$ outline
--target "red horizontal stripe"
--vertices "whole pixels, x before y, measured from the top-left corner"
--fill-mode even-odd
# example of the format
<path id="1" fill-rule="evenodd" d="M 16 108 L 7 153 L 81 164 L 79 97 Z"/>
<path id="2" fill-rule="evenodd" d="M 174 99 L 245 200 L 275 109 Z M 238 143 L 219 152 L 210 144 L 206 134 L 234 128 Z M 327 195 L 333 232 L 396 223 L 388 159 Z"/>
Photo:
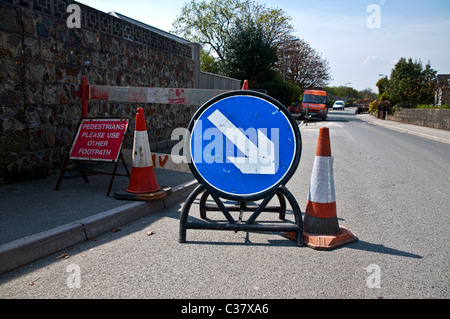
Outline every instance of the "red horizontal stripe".
<path id="1" fill-rule="evenodd" d="M 108 87 L 104 86 L 96 86 L 92 85 L 91 87 L 90 85 L 90 99 L 101 100 L 109 100 Z"/>
<path id="2" fill-rule="evenodd" d="M 312 202 L 308 200 L 305 213 L 313 217 L 325 218 L 329 218 L 336 217 L 336 202 L 328 203 L 320 203 Z"/>

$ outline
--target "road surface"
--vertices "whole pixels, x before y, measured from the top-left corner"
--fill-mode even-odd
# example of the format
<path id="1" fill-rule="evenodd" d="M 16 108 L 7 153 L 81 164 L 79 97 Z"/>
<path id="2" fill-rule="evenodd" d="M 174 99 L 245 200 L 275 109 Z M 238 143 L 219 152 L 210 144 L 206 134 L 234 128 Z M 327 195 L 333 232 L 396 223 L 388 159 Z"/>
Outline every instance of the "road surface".
<path id="1" fill-rule="evenodd" d="M 104 235 L 19 269 L 0 276 L 0 298 L 185 298 L 204 299 L 227 298 L 263 299 L 354 298 L 449 298 L 450 273 L 449 268 L 449 232 L 450 145 L 375 126 L 362 121 L 348 109 L 344 111 L 330 111 L 328 121 L 310 123 L 301 126 L 303 148 L 299 168 L 286 186 L 294 194 L 303 212 L 306 204 L 319 127 L 329 126 L 334 165 L 337 211 L 339 223 L 357 235 L 358 241 L 331 251 L 320 251 L 305 247 L 298 247 L 279 233 L 194 230 L 187 230 L 187 243 L 178 243 L 181 203 Z M 277 220 L 273 213 L 262 213 L 262 220 Z M 197 204 L 190 215 L 198 218 Z M 293 220 L 292 213 L 288 211 L 286 223 Z M 220 215 L 208 215 L 211 219 Z"/>

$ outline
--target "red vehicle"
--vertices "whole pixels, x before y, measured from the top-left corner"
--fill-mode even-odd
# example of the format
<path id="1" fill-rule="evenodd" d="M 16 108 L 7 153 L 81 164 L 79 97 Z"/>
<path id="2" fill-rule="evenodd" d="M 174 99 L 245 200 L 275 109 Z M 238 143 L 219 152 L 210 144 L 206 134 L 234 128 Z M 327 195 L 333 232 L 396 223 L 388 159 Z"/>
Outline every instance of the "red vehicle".
<path id="1" fill-rule="evenodd" d="M 305 90 L 304 92 L 300 110 L 302 117 L 317 117 L 323 120 L 327 118 L 328 109 L 327 106 L 327 95 L 326 91 L 320 90 Z"/>
<path id="2" fill-rule="evenodd" d="M 290 112 L 296 114 L 294 113 L 299 113 L 300 111 L 300 107 L 298 106 L 294 106 L 290 105 L 292 106 L 288 106 L 288 109 Z"/>
<path id="3" fill-rule="evenodd" d="M 356 106 L 355 114 L 360 114 L 366 112 L 368 112 L 370 103 L 374 100 L 368 99 L 361 99 L 363 100 L 359 100 Z"/>

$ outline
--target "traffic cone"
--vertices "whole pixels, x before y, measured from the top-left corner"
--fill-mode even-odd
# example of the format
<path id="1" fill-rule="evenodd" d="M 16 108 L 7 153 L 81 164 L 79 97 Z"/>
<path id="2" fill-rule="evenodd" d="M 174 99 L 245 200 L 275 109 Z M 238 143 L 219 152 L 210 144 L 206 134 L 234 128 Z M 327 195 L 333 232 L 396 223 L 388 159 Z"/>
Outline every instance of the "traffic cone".
<path id="1" fill-rule="evenodd" d="M 170 191 L 170 187 L 160 187 L 156 179 L 148 137 L 144 114 L 142 108 L 138 108 L 136 116 L 135 129 L 132 158 L 133 164 L 131 172 L 129 184 L 125 192 L 116 192 L 114 197 L 120 199 L 153 200 L 165 197 Z"/>
<path id="2" fill-rule="evenodd" d="M 315 249 L 330 250 L 343 245 L 357 240 L 357 237 L 344 227 L 340 227 L 337 218 L 337 214 L 335 192 L 333 170 L 333 158 L 331 154 L 329 131 L 327 127 L 320 128 L 315 160 L 312 173 L 309 195 L 306 207 L 303 225 L 303 239 L 305 244 L 310 247 Z M 292 234 L 286 234 L 288 238 L 292 238 Z"/>

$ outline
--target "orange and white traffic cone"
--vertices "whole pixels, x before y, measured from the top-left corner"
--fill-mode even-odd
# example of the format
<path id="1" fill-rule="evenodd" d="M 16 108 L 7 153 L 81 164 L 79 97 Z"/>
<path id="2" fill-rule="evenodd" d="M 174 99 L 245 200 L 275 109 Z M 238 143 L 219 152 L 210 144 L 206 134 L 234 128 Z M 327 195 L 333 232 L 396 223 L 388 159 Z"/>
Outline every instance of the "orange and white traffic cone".
<path id="1" fill-rule="evenodd" d="M 131 172 L 129 184 L 125 192 L 115 192 L 115 198 L 120 199 L 148 200 L 155 200 L 166 196 L 171 188 L 161 188 L 158 183 L 155 174 L 149 142 L 145 119 L 142 108 L 138 108 L 136 116 L 133 150 L 132 158 L 133 164 Z"/>
<path id="2" fill-rule="evenodd" d="M 335 191 L 333 169 L 333 159 L 331 152 L 329 129 L 325 127 L 320 128 L 320 129 L 309 193 L 309 197 L 307 202 L 304 219 L 304 243 L 311 248 L 329 250 L 357 240 L 357 237 L 345 228 L 339 226 L 337 218 L 336 200 Z"/>
<path id="3" fill-rule="evenodd" d="M 248 80 L 244 80 L 244 82 L 241 90 L 248 90 Z"/>
<path id="4" fill-rule="evenodd" d="M 339 232 L 339 226 L 336 211 L 336 205 L 334 181 L 333 170 L 333 162 L 334 158 L 331 155 L 331 151 L 329 135 L 329 128 L 320 128 L 318 141 L 309 191 L 309 195 L 306 207 L 304 224 L 304 230 L 309 233 L 318 234 L 332 234 Z"/>
<path id="5" fill-rule="evenodd" d="M 357 237 L 344 227 L 340 227 L 337 218 L 336 200 L 334 183 L 333 166 L 333 158 L 331 154 L 329 131 L 327 127 L 320 128 L 318 141 L 309 191 L 309 195 L 306 207 L 303 225 L 303 239 L 305 244 L 310 247 L 315 249 L 330 250 L 343 245 L 357 240 Z M 286 237 L 292 239 L 292 234 L 286 232 Z"/>

